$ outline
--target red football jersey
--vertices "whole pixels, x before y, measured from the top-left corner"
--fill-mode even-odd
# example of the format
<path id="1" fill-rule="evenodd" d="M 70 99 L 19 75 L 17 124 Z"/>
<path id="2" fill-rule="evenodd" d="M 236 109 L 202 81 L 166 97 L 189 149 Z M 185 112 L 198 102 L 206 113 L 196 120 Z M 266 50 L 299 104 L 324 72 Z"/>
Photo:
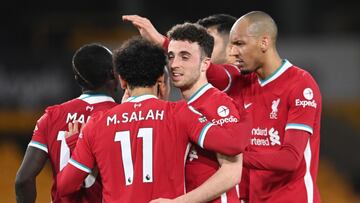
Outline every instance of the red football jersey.
<path id="1" fill-rule="evenodd" d="M 193 107 L 205 116 L 214 124 L 222 126 L 238 122 L 239 120 L 239 113 L 232 99 L 224 93 L 215 88 L 210 84 L 208 83 L 198 90 L 195 94 L 191 96 L 187 103 Z M 198 187 L 209 178 L 218 170 L 219 166 L 215 153 L 206 150 L 194 144 L 191 148 L 185 167 L 186 171 L 186 188 L 188 192 Z M 230 203 L 235 202 L 239 202 L 239 198 L 237 188 L 234 188 L 223 194 L 218 198 L 212 201 L 217 203 L 226 202 Z M 221 139 L 221 135 L 219 135 L 219 139 Z"/>
<path id="2" fill-rule="evenodd" d="M 143 95 L 136 97 L 131 97 L 124 103 L 106 112 L 102 112 L 92 118 L 90 122 L 86 125 L 81 134 L 73 155 L 64 171 L 58 178 L 62 179 L 61 185 L 64 190 L 72 191 L 78 187 L 76 183 L 71 181 L 78 179 L 81 174 L 73 170 L 76 168 L 89 174 L 96 164 L 102 180 L 104 202 L 148 202 L 153 199 L 162 197 L 167 198 L 174 198 L 185 193 L 185 173 L 184 169 L 185 161 L 189 147 L 189 140 L 202 146 L 206 145 L 207 139 L 213 140 L 211 145 L 216 146 L 215 137 L 224 132 L 215 130 L 222 128 L 208 121 L 202 114 L 182 103 L 175 103 L 159 100 L 154 95 Z"/>
<path id="3" fill-rule="evenodd" d="M 268 78 L 264 80 L 260 80 L 255 73 L 245 75 L 241 75 L 234 80 L 232 86 L 227 92 L 230 96 L 236 100 L 239 104 L 243 104 L 245 108 L 251 108 L 253 117 L 253 126 L 251 130 L 251 144 L 247 151 L 262 153 L 275 153 L 282 148 L 286 130 L 294 129 L 307 132 L 311 135 L 303 152 L 299 152 L 303 155 L 300 165 L 294 171 L 274 170 L 270 170 L 265 166 L 270 166 L 276 164 L 290 164 L 280 160 L 281 157 L 272 160 L 260 159 L 256 161 L 264 168 L 249 169 L 249 202 L 320 202 L 320 196 L 316 184 L 316 178 L 318 170 L 320 137 L 321 97 L 320 91 L 315 81 L 309 73 L 293 65 L 288 60 L 283 60 L 282 65 Z M 243 159 L 246 159 L 246 152 Z"/>
<path id="4" fill-rule="evenodd" d="M 106 110 L 115 106 L 116 104 L 112 98 L 106 95 L 94 94 L 83 94 L 79 97 L 59 105 L 55 105 L 47 108 L 44 115 L 38 120 L 31 140 L 29 146 L 37 148 L 46 152 L 51 162 L 54 180 L 51 191 L 52 202 L 101 202 L 101 187 L 99 182 L 95 182 L 93 177 L 88 178 L 89 183 L 80 191 L 65 198 L 60 198 L 57 196 L 56 181 L 56 176 L 65 166 L 70 158 L 71 152 L 65 140 L 65 131 L 68 131 L 68 123 L 76 121 L 83 123 L 87 122 L 92 114 L 99 111 Z"/>

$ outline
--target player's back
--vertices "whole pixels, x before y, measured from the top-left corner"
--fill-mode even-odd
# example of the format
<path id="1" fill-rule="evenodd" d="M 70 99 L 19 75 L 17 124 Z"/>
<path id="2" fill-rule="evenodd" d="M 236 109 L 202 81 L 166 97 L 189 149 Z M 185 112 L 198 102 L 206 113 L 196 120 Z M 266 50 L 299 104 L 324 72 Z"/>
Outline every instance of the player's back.
<path id="1" fill-rule="evenodd" d="M 52 188 L 52 202 L 78 202 L 84 195 L 87 191 L 82 190 L 78 193 L 61 199 L 56 196 L 56 176 L 68 162 L 71 152 L 65 140 L 65 131 L 68 131 L 68 123 L 76 121 L 80 123 L 86 123 L 93 113 L 111 108 L 117 104 L 114 101 L 111 97 L 104 95 L 84 94 L 77 98 L 66 102 L 59 105 L 55 105 L 47 108 L 44 115 L 39 119 L 35 128 L 33 136 L 29 146 L 35 147 L 48 153 L 48 157 L 51 163 L 53 173 L 54 181 Z M 99 187 L 99 185 L 95 185 L 95 187 Z M 86 198 L 82 200 L 86 202 Z M 96 189 L 92 187 L 91 190 Z M 87 186 L 91 187 L 92 185 Z"/>
<path id="2" fill-rule="evenodd" d="M 92 119 L 87 129 L 85 128 L 83 132 L 85 138 L 89 132 L 92 136 L 88 136 L 89 142 L 89 146 L 96 161 L 103 184 L 103 197 L 105 202 L 149 202 L 150 200 L 162 197 L 167 198 L 174 198 L 184 193 L 184 160 L 187 152 L 188 138 L 186 134 L 187 130 L 179 128 L 177 116 L 181 117 L 181 108 L 187 108 L 187 106 L 160 100 L 154 96 L 148 95 L 143 95 L 138 97 L 131 97 L 124 103 Z"/>

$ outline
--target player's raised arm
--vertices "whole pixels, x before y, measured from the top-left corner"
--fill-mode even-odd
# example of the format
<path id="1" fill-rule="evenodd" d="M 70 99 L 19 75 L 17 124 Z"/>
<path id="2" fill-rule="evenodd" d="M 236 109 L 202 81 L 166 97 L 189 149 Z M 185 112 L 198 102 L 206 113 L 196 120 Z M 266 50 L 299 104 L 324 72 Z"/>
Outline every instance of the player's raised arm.
<path id="1" fill-rule="evenodd" d="M 162 46 L 166 37 L 159 33 L 153 25 L 149 19 L 136 15 L 123 15 L 122 18 L 125 21 L 129 21 L 138 29 L 141 36 L 153 43 L 159 46 Z"/>
<path id="2" fill-rule="evenodd" d="M 208 69 L 207 70 L 206 75 L 209 83 L 210 83 L 215 87 L 222 91 L 226 92 L 231 86 L 234 80 L 241 75 L 240 71 L 236 66 L 228 64 L 217 64 L 211 63 Z"/>

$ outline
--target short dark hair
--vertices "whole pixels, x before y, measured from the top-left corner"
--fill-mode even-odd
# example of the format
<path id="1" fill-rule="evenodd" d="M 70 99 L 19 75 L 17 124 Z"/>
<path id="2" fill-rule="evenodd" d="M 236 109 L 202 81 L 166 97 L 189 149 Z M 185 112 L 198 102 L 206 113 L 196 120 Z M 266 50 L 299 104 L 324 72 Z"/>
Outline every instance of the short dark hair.
<path id="1" fill-rule="evenodd" d="M 79 85 L 83 88 L 89 90 L 94 90 L 101 87 L 107 83 L 110 79 L 114 79 L 113 70 L 112 57 L 112 53 L 109 49 L 104 46 L 100 44 L 93 43 L 89 44 L 83 46 L 75 52 L 72 60 L 73 70 L 76 77 L 75 77 Z"/>
<path id="2" fill-rule="evenodd" d="M 159 47 L 140 37 L 135 37 L 131 39 L 126 41 L 119 49 L 115 51 L 113 60 L 116 70 L 121 77 L 123 79 L 127 82 L 130 88 L 141 87 L 150 87 L 155 85 L 159 77 L 164 74 L 164 68 L 167 62 L 167 59 L 164 50 L 160 47 Z"/>
<path id="3" fill-rule="evenodd" d="M 217 31 L 220 33 L 229 34 L 232 27 L 235 22 L 236 22 L 237 18 L 233 16 L 226 14 L 215 14 L 198 20 L 197 23 L 205 27 L 206 28 L 212 27 L 212 26 L 216 27 Z"/>
<path id="4" fill-rule="evenodd" d="M 170 31 L 168 31 L 167 35 L 170 40 L 175 40 L 188 41 L 193 43 L 196 42 L 198 43 L 200 47 L 204 52 L 207 57 L 211 57 L 212 52 L 214 45 L 214 39 L 207 31 L 204 27 L 198 24 L 185 22 L 187 23 L 175 25 L 176 26 L 172 27 Z"/>

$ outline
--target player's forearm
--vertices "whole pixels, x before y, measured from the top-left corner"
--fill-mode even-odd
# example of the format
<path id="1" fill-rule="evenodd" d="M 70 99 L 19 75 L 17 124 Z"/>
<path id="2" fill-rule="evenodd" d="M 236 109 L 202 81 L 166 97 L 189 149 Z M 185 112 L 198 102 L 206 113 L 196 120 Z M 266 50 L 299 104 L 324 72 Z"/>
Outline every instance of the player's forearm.
<path id="1" fill-rule="evenodd" d="M 71 137 L 66 137 L 65 142 L 66 140 L 66 143 L 68 146 L 71 152 L 75 149 L 76 145 L 79 135 L 79 133 L 76 133 L 76 134 L 69 136 Z"/>
<path id="2" fill-rule="evenodd" d="M 215 174 L 213 174 L 210 178 L 197 188 L 175 199 L 180 202 L 208 202 L 212 200 L 217 198 L 240 182 L 241 178 L 242 164 L 242 155 L 238 155 L 232 162 L 223 163 L 221 167 L 217 171 Z"/>
<path id="3" fill-rule="evenodd" d="M 244 152 L 244 166 L 252 169 L 265 170 L 288 171 L 294 171 L 299 165 L 301 161 L 301 156 L 291 150 L 286 148 L 282 148 L 282 149 L 276 152 Z"/>
<path id="4" fill-rule="evenodd" d="M 242 115 L 239 122 L 225 127 L 216 126 L 212 126 L 206 136 L 204 142 L 204 148 L 226 155 L 233 156 L 242 153 L 245 149 L 250 143 L 250 139 L 249 135 L 251 124 L 252 119 L 250 114 L 247 113 Z"/>
<path id="5" fill-rule="evenodd" d="M 36 198 L 36 184 L 35 179 L 31 179 L 23 180 L 18 175 L 15 182 L 15 186 L 16 198 L 17 203 L 30 203 L 35 202 Z"/>
<path id="6" fill-rule="evenodd" d="M 68 164 L 57 176 L 57 188 L 59 196 L 62 197 L 70 194 L 79 190 L 81 187 L 85 178 L 85 177 L 89 174 L 82 171 L 81 171 L 74 167 L 70 164 Z"/>
<path id="7" fill-rule="evenodd" d="M 275 151 L 248 151 L 244 152 L 244 166 L 254 169 L 265 170 L 291 171 L 296 170 L 300 164 L 303 158 L 303 154 L 307 143 L 309 138 L 309 134 L 305 131 L 293 130 L 287 130 L 285 136 L 284 143 L 280 149 Z"/>
<path id="8" fill-rule="evenodd" d="M 226 89 L 230 83 L 233 77 L 234 72 L 232 71 L 227 70 L 225 66 L 211 63 L 206 73 L 207 78 L 209 83 L 210 83 L 215 87 L 222 91 Z"/>

